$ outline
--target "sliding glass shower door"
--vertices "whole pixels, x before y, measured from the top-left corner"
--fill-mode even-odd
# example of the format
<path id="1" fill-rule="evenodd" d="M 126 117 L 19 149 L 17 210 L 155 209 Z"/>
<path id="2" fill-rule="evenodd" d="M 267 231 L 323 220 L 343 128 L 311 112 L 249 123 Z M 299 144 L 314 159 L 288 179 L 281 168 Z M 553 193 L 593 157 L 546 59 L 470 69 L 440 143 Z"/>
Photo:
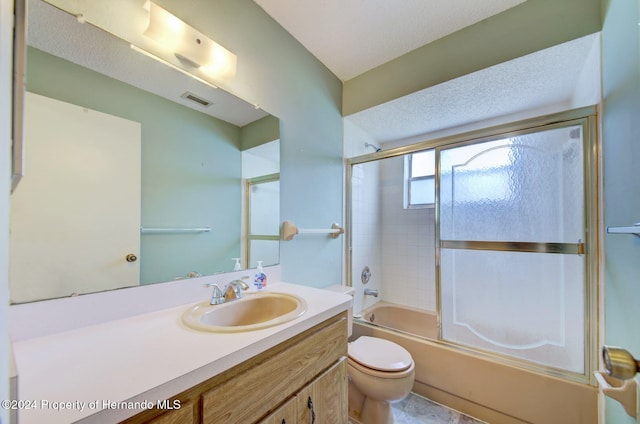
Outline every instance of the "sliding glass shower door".
<path id="1" fill-rule="evenodd" d="M 591 201 L 589 169 L 585 160 L 590 144 L 584 141 L 586 121 L 575 121 L 533 129 L 524 129 L 507 135 L 439 147 L 438 211 L 439 229 L 438 238 L 441 338 L 449 342 L 528 361 L 565 372 L 585 375 L 589 368 L 590 314 L 592 289 L 586 259 L 591 215 L 586 205 Z"/>
<path id="2" fill-rule="evenodd" d="M 354 310 L 358 313 L 380 300 L 437 316 L 437 328 L 433 328 L 432 320 L 418 325 L 430 333 L 415 332 L 411 334 L 502 362 L 579 382 L 594 382 L 592 374 L 598 365 L 598 304 L 599 256 L 598 146 L 596 134 L 596 107 L 588 107 L 395 148 L 350 159 L 347 172 L 349 204 L 347 242 L 348 279 L 362 294 L 354 298 Z M 364 268 L 371 277 L 366 288 L 379 289 L 380 297 L 365 296 L 360 277 Z"/>

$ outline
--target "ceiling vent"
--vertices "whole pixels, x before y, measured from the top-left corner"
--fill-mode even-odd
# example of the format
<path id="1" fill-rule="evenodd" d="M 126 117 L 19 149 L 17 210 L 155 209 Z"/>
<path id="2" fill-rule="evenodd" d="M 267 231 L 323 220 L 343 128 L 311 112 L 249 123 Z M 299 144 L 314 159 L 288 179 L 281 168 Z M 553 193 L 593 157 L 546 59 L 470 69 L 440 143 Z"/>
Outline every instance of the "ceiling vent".
<path id="1" fill-rule="evenodd" d="M 207 107 L 214 103 L 210 101 L 209 101 L 194 94 L 190 92 L 186 92 L 181 95 L 182 98 L 195 102 L 202 106 Z"/>

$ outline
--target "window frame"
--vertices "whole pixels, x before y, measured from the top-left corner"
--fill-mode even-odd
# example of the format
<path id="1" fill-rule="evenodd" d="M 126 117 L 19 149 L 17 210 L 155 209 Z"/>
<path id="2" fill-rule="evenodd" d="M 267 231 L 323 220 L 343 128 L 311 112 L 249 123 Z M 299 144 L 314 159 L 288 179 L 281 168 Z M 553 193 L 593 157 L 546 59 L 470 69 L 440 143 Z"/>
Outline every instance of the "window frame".
<path id="1" fill-rule="evenodd" d="M 436 197 L 435 182 L 436 178 L 435 159 L 436 154 L 435 149 L 428 149 L 414 152 L 405 155 L 404 170 L 404 208 L 407 209 L 435 208 L 435 195 Z M 429 152 L 429 151 L 433 152 L 434 170 L 434 174 L 428 174 L 412 177 L 414 155 L 425 152 Z M 429 180 L 433 181 L 434 189 L 432 195 L 433 202 L 429 203 L 412 203 L 412 183 L 420 181 L 429 181 Z"/>

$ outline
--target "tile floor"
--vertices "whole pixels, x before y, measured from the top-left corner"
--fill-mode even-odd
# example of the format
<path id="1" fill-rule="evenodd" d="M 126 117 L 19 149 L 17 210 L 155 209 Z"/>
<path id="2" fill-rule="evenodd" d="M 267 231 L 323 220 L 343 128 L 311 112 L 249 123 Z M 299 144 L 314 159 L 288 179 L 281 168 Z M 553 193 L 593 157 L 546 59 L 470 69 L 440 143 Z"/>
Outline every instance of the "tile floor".
<path id="1" fill-rule="evenodd" d="M 457 424 L 484 424 L 484 422 L 455 411 L 415 394 L 411 393 L 407 398 L 400 402 L 393 404 L 392 408 L 395 424 L 442 424 L 446 423 Z"/>

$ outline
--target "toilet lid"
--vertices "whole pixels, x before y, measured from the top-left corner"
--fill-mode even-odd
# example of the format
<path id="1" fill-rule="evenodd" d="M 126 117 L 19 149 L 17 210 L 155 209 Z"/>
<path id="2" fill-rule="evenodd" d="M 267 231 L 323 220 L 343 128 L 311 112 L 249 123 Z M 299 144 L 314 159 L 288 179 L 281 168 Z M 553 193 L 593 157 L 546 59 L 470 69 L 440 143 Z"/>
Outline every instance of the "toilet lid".
<path id="1" fill-rule="evenodd" d="M 362 336 L 348 345 L 348 356 L 367 368 L 383 371 L 400 371 L 408 369 L 411 365 L 413 361 L 411 355 L 407 350 L 393 342 L 383 339 L 366 336 Z"/>

